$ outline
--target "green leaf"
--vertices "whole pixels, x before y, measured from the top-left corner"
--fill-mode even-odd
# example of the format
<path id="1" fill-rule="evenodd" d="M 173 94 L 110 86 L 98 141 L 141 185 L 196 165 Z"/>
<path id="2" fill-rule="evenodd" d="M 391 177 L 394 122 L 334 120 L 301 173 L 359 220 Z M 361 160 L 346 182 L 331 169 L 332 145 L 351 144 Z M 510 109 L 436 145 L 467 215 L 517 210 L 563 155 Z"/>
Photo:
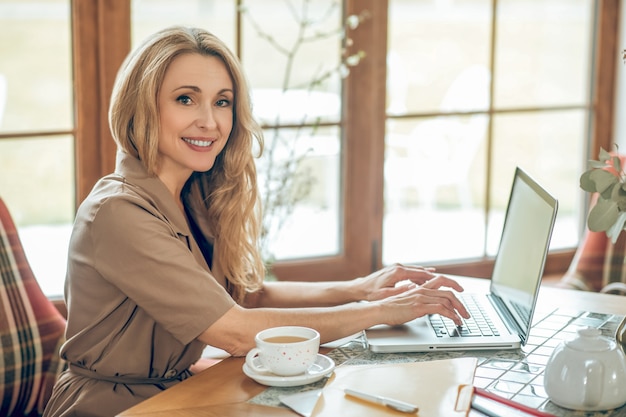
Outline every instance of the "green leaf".
<path id="1" fill-rule="evenodd" d="M 621 161 L 619 157 L 620 156 L 614 156 L 612 159 L 612 164 L 615 170 L 619 173 L 621 173 Z"/>
<path id="2" fill-rule="evenodd" d="M 617 184 L 616 182 L 615 186 L 611 187 L 611 192 L 609 198 L 610 199 L 616 202 L 617 202 L 620 197 L 621 188 L 620 184 Z"/>
<path id="3" fill-rule="evenodd" d="M 610 229 L 606 231 L 606 235 L 611 238 L 612 243 L 615 244 L 621 232 L 624 228 L 624 225 L 626 221 L 626 212 L 620 212 L 616 221 Z"/>
<path id="4" fill-rule="evenodd" d="M 581 188 L 585 191 L 592 193 L 594 193 L 599 190 L 596 190 L 596 183 L 590 178 L 593 171 L 585 171 L 580 177 L 580 188 Z"/>
<path id="5" fill-rule="evenodd" d="M 618 178 L 611 173 L 605 170 L 595 170 L 590 173 L 589 177 L 596 185 L 596 190 L 601 193 L 608 189 L 618 182 Z"/>
<path id="6" fill-rule="evenodd" d="M 606 167 L 606 163 L 595 160 L 589 160 L 588 162 L 588 166 L 593 169 L 602 169 Z"/>
<path id="7" fill-rule="evenodd" d="M 626 193 L 623 189 L 623 184 L 622 187 L 616 187 L 614 188 L 618 191 L 612 195 L 611 199 L 616 202 L 620 211 L 626 211 Z"/>
<path id="8" fill-rule="evenodd" d="M 618 184 L 616 183 L 611 186 L 607 188 L 603 191 L 600 194 L 601 199 L 608 200 L 615 200 L 614 196 L 616 196 L 615 189 L 619 189 L 620 188 Z"/>
<path id="9" fill-rule="evenodd" d="M 612 158 L 612 155 L 608 152 L 602 148 L 601 147 L 599 154 L 599 160 L 606 163 L 608 161 Z"/>
<path id="10" fill-rule="evenodd" d="M 619 211 L 617 203 L 611 200 L 607 200 L 599 199 L 595 206 L 591 210 L 588 217 L 588 226 L 591 231 L 608 231 L 615 223 L 619 215 Z"/>
<path id="11" fill-rule="evenodd" d="M 592 193 L 597 191 L 595 182 L 590 178 L 590 174 L 594 171 L 590 170 L 586 171 L 581 175 L 580 180 L 580 185 L 581 189 L 588 192 L 592 192 Z"/>

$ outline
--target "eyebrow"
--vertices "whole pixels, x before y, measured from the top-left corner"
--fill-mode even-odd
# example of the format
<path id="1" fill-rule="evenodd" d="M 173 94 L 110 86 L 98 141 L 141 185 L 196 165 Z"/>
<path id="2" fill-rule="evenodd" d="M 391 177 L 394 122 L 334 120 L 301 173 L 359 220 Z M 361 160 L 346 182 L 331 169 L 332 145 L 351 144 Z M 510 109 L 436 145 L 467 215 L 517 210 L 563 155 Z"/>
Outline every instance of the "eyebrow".
<path id="1" fill-rule="evenodd" d="M 181 89 L 190 89 L 194 91 L 195 92 L 201 92 L 200 88 L 194 85 L 183 85 L 174 89 L 173 92 L 175 92 Z M 218 95 L 226 93 L 230 93 L 234 95 L 234 91 L 229 88 L 225 88 L 218 91 Z"/>
<path id="2" fill-rule="evenodd" d="M 173 90 L 174 92 L 181 89 L 190 89 L 196 92 L 200 92 L 201 90 L 199 87 L 191 85 L 183 85 L 178 87 L 177 87 Z"/>

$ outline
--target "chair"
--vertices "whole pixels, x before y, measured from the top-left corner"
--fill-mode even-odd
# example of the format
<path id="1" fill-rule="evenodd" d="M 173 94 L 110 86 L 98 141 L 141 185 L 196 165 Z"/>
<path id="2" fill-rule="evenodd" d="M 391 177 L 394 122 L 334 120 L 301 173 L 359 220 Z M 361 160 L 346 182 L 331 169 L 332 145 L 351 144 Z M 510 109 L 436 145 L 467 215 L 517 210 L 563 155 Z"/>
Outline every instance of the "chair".
<path id="1" fill-rule="evenodd" d="M 626 295 L 626 231 L 622 231 L 615 243 L 603 232 L 596 232 L 587 230 L 581 244 L 577 250 L 568 270 L 555 286 L 582 290 Z M 626 155 L 619 155 L 622 165 L 626 167 Z M 595 204 L 597 197 L 595 194 L 591 200 L 591 207 Z"/>
<path id="2" fill-rule="evenodd" d="M 65 365 L 59 356 L 59 349 L 64 340 L 66 320 L 54 305 L 43 293 L 31 269 L 25 254 L 14 223 L 4 201 L 0 198 L 0 350 L 0 392 L 2 399 L 0 406 L 0 415 L 8 417 L 15 416 L 33 417 L 42 415 L 45 406 L 51 394 L 53 385 Z"/>
<path id="3" fill-rule="evenodd" d="M 613 282 L 608 284 L 600 290 L 601 293 L 605 293 L 622 295 L 626 295 L 626 283 L 618 282 Z"/>
<path id="4" fill-rule="evenodd" d="M 585 235 L 566 273 L 555 286 L 587 291 L 593 291 L 605 293 L 614 293 L 626 295 L 626 232 L 622 233 L 614 244 L 610 240 L 604 232 L 594 232 L 588 230 Z"/>

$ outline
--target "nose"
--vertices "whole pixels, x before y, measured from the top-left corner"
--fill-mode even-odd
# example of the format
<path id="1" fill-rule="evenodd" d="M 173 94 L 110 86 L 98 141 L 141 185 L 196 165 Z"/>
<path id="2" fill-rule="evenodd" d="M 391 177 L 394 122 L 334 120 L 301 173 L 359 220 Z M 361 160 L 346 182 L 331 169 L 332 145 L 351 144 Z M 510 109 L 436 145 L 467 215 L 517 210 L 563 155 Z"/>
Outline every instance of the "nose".
<path id="1" fill-rule="evenodd" d="M 214 108 L 210 105 L 204 105 L 199 107 L 198 113 L 197 117 L 196 122 L 199 127 L 204 128 L 210 129 L 216 127 L 216 121 L 214 115 Z"/>

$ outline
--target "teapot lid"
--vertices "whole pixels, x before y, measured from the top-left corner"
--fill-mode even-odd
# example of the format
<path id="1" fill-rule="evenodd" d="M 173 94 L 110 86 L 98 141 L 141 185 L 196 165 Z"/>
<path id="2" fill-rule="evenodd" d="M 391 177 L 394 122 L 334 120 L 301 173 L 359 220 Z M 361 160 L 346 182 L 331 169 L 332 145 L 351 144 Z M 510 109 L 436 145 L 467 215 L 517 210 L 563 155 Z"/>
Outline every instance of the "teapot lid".
<path id="1" fill-rule="evenodd" d="M 609 339 L 601 336 L 601 332 L 598 328 L 586 327 L 577 330 L 577 337 L 565 343 L 567 346 L 575 350 L 589 352 L 599 352 L 608 350 L 612 350 L 613 346 Z"/>

